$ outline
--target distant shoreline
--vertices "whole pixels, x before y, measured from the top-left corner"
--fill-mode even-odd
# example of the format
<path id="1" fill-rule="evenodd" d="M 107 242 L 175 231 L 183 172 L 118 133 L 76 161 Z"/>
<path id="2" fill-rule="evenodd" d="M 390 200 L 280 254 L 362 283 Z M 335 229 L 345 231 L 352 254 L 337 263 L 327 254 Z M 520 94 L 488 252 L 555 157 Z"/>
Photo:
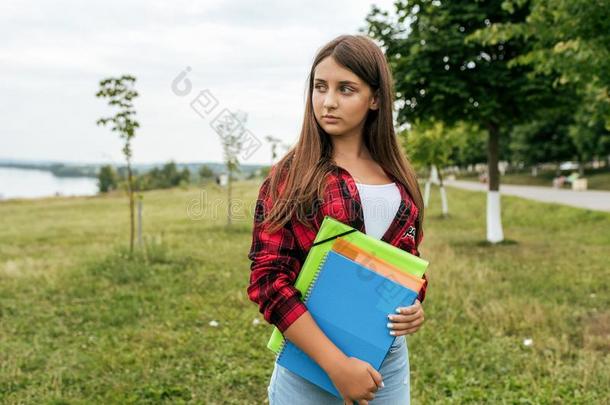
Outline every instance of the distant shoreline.
<path id="1" fill-rule="evenodd" d="M 126 166 L 123 164 L 118 165 L 113 163 L 68 163 L 41 161 L 26 161 L 22 162 L 5 159 L 0 159 L 0 167 L 33 170 L 40 170 L 50 172 L 57 177 L 62 177 L 66 178 L 75 177 L 84 177 L 97 178 L 101 166 L 110 165 L 118 169 Z M 225 172 L 225 164 L 216 162 L 196 162 L 180 163 L 176 162 L 176 167 L 181 171 L 185 166 L 193 173 L 198 172 L 199 168 L 204 165 L 207 166 L 216 174 Z M 131 165 L 136 173 L 144 173 L 156 167 L 161 168 L 164 163 L 139 163 Z M 248 164 L 244 163 L 239 165 L 243 175 L 247 175 L 266 166 L 259 164 Z"/>
<path id="2" fill-rule="evenodd" d="M 33 170 L 46 171 L 50 172 L 57 177 L 84 177 L 97 178 L 97 167 L 89 166 L 69 166 L 62 164 L 39 164 L 17 163 L 0 163 L 0 167 L 7 168 L 11 168 L 29 170 Z"/>

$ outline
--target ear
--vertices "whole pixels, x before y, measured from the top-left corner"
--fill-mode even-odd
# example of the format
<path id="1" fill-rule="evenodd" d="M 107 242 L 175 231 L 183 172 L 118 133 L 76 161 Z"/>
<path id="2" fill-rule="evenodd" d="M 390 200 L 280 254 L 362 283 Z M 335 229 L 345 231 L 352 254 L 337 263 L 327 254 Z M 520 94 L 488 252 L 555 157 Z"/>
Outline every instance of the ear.
<path id="1" fill-rule="evenodd" d="M 370 106 L 368 107 L 372 110 L 376 110 L 379 109 L 379 90 L 376 90 L 371 99 Z"/>

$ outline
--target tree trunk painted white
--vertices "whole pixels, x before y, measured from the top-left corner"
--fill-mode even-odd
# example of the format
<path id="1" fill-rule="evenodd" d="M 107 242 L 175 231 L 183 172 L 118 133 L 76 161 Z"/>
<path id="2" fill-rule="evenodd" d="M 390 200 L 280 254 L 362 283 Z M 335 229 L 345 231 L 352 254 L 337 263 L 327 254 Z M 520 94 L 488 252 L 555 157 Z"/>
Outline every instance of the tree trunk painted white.
<path id="1" fill-rule="evenodd" d="M 489 124 L 488 149 L 488 183 L 487 206 L 487 240 L 491 243 L 497 243 L 503 241 L 503 236 L 500 206 L 500 174 L 498 165 L 499 163 L 499 128 L 494 124 Z"/>
<path id="2" fill-rule="evenodd" d="M 441 169 L 436 165 L 434 166 L 436 170 L 435 172 L 438 178 L 441 197 L 442 211 L 442 216 L 444 217 L 448 215 L 448 206 L 446 193 L 444 185 L 444 180 Z"/>
<path id="3" fill-rule="evenodd" d="M 442 204 L 442 214 L 443 216 L 447 216 L 448 214 L 448 204 L 445 188 L 442 184 L 440 187 L 441 200 Z"/>
<path id="4" fill-rule="evenodd" d="M 487 196 L 487 240 L 492 243 L 496 243 L 500 242 L 504 239 L 501 218 L 500 191 L 488 191 Z"/>
<path id="5" fill-rule="evenodd" d="M 425 184 L 424 197 L 424 207 L 428 207 L 429 203 L 430 190 L 430 186 L 431 184 L 430 179 L 428 179 Z"/>
<path id="6" fill-rule="evenodd" d="M 435 165 L 432 165 L 431 170 L 430 177 L 430 181 L 434 183 L 434 184 L 438 184 L 439 182 L 438 170 L 437 169 Z"/>

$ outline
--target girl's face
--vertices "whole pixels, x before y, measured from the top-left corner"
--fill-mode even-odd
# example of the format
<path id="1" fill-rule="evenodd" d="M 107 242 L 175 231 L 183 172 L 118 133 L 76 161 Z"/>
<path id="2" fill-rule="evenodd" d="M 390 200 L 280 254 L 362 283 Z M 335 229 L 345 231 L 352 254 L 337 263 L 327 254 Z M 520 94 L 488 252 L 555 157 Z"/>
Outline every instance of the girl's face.
<path id="1" fill-rule="evenodd" d="M 374 96 L 369 85 L 361 80 L 356 74 L 337 63 L 333 58 L 329 56 L 322 60 L 315 68 L 312 95 L 313 108 L 315 117 L 320 126 L 330 135 L 360 135 L 369 109 L 377 110 L 379 101 Z M 336 118 L 325 117 L 329 115 Z"/>

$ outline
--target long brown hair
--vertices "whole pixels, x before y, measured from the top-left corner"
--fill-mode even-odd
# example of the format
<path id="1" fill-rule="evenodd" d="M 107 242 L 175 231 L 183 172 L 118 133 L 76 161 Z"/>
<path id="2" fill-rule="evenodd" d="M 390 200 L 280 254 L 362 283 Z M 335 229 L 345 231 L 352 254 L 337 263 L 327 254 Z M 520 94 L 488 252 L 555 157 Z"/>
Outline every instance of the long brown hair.
<path id="1" fill-rule="evenodd" d="M 328 134 L 318 125 L 313 112 L 312 93 L 315 67 L 326 57 L 332 56 L 337 63 L 350 70 L 370 86 L 372 91 L 379 96 L 379 109 L 369 111 L 363 130 L 363 140 L 373 159 L 402 183 L 407 189 L 419 211 L 416 241 L 420 240 L 423 222 L 424 206 L 416 175 L 409 161 L 401 150 L 394 131 L 392 114 L 394 101 L 392 76 L 383 52 L 371 39 L 362 35 L 340 35 L 321 48 L 314 59 L 308 78 L 307 100 L 301 132 L 297 143 L 270 170 L 269 189 L 273 204 L 264 221 L 270 225 L 269 232 L 275 232 L 283 226 L 296 214 L 298 220 L 312 230 L 311 222 L 301 219 L 310 217 L 312 206 L 323 198 L 326 175 L 334 169 L 332 159 L 332 144 Z"/>

